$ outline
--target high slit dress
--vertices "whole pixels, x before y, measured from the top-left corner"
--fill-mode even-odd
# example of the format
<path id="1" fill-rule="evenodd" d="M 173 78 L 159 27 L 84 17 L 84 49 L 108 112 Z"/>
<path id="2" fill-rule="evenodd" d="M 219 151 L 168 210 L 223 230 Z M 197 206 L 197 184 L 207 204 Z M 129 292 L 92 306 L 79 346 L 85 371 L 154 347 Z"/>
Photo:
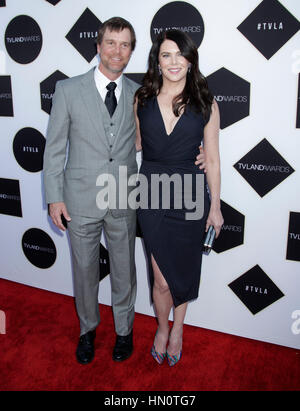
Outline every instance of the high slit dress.
<path id="1" fill-rule="evenodd" d="M 137 112 L 139 120 L 142 143 L 142 162 L 139 174 L 145 176 L 148 183 L 147 191 L 148 195 L 146 208 L 144 200 L 143 206 L 137 209 L 137 216 L 144 242 L 148 263 L 151 291 L 153 290 L 154 279 L 151 258 L 153 256 L 169 287 L 175 307 L 198 297 L 201 269 L 203 244 L 205 235 L 205 229 L 210 203 L 205 176 L 204 172 L 195 163 L 203 137 L 204 128 L 206 124 L 202 114 L 187 106 L 185 111 L 180 117 L 171 133 L 167 135 L 157 98 L 153 97 L 147 100 L 143 106 L 139 105 Z M 160 177 L 164 174 L 170 177 L 176 174 L 182 182 L 181 191 L 182 196 L 180 208 L 178 204 L 178 191 L 181 185 L 170 184 L 170 206 L 163 204 L 163 194 L 169 194 L 162 183 L 154 193 L 153 187 L 157 188 L 157 184 L 151 187 L 151 180 Z M 192 213 L 195 209 L 187 208 L 183 198 L 189 194 L 192 201 L 202 201 L 202 217 L 195 220 L 185 218 L 187 213 Z M 185 186 L 184 182 L 187 174 L 191 183 Z M 184 187 L 187 187 L 191 193 L 184 193 Z M 145 183 L 141 194 L 145 195 Z M 198 184 L 201 178 L 204 184 Z M 144 181 L 140 179 L 140 185 Z"/>

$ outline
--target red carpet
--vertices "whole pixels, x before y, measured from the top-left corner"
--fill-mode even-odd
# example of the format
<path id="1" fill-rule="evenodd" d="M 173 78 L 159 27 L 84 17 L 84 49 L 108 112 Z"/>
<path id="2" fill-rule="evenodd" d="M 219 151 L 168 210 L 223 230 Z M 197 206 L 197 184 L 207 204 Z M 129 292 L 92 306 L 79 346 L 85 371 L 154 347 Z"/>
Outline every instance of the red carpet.
<path id="1" fill-rule="evenodd" d="M 6 313 L 6 334 L 0 334 L 1 365 L 0 384 L 0 391 L 22 390 L 26 391 L 47 390 L 73 390 L 168 391 L 205 391 L 300 390 L 300 356 L 297 350 L 220 333 L 191 326 L 184 326 L 184 346 L 182 360 L 172 369 L 166 363 L 161 366 L 157 365 L 149 354 L 156 328 L 155 318 L 136 313 L 134 332 L 134 354 L 124 363 L 114 363 L 111 358 L 112 349 L 115 339 L 112 314 L 110 307 L 101 305 L 100 310 L 102 321 L 97 330 L 95 360 L 89 365 L 83 366 L 76 363 L 75 354 L 79 331 L 73 298 L 33 288 L 5 280 L 0 280 L 0 309 Z"/>

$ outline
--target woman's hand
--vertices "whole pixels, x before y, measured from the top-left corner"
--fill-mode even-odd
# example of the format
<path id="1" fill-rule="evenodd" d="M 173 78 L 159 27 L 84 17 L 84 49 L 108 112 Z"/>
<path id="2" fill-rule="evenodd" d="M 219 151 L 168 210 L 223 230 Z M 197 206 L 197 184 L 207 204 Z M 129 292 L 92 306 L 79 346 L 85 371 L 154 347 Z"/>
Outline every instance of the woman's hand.
<path id="1" fill-rule="evenodd" d="M 205 174 L 206 172 L 206 165 L 205 154 L 204 150 L 202 146 L 199 146 L 199 153 L 196 158 L 195 165 L 199 165 L 199 169 L 201 170 L 202 168 L 204 171 Z"/>
<path id="2" fill-rule="evenodd" d="M 207 219 L 206 226 L 206 231 L 205 229 L 206 233 L 208 229 L 211 224 L 214 228 L 216 232 L 216 238 L 219 236 L 224 220 L 220 209 L 219 208 L 213 209 L 215 208 L 211 208 Z"/>

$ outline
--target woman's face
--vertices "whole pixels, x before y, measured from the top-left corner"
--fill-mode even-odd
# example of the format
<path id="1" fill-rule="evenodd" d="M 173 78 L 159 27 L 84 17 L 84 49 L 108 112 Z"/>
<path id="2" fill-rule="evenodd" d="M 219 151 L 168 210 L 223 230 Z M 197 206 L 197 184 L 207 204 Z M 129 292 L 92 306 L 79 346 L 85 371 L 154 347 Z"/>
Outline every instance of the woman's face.
<path id="1" fill-rule="evenodd" d="M 173 82 L 185 81 L 188 69 L 191 64 L 189 62 L 185 57 L 183 57 L 177 45 L 174 41 L 166 39 L 161 45 L 159 53 L 158 60 L 161 70 L 163 78 Z"/>

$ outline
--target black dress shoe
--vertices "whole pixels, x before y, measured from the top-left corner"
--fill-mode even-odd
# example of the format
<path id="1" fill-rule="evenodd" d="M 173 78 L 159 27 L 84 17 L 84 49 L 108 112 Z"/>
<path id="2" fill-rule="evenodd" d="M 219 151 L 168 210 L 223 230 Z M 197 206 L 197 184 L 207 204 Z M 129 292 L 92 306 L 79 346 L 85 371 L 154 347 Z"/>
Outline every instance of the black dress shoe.
<path id="1" fill-rule="evenodd" d="M 129 335 L 125 336 L 121 336 L 117 335 L 116 339 L 116 343 L 113 352 L 113 360 L 119 362 L 125 360 L 130 357 L 133 351 L 133 333 L 132 331 Z"/>
<path id="2" fill-rule="evenodd" d="M 76 352 L 77 361 L 81 364 L 87 364 L 91 362 L 93 360 L 94 356 L 94 340 L 96 335 L 96 331 L 94 330 L 80 336 L 79 342 L 78 345 Z"/>

